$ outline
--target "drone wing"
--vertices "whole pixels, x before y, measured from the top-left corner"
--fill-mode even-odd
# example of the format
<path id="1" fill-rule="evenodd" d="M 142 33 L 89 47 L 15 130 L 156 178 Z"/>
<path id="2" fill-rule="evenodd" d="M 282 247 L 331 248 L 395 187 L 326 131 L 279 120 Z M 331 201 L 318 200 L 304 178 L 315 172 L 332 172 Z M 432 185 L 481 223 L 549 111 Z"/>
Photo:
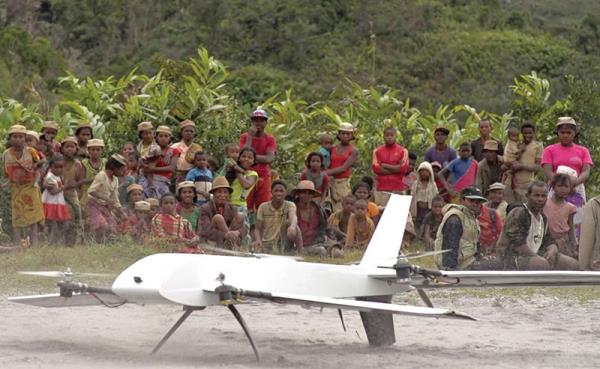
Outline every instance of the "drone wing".
<path id="1" fill-rule="evenodd" d="M 60 307 L 88 306 L 99 305 L 110 307 L 115 307 L 124 304 L 126 301 L 113 294 L 93 293 L 75 293 L 70 297 L 63 297 L 58 294 L 50 294 L 25 296 L 9 297 L 8 301 L 43 307 L 47 307 L 51 308 Z"/>

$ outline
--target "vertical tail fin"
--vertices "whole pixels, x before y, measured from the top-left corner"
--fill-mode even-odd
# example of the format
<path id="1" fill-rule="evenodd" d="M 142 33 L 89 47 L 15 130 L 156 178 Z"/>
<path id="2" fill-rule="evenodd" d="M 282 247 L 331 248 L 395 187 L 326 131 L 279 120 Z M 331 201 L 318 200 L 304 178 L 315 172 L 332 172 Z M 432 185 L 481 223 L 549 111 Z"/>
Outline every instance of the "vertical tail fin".
<path id="1" fill-rule="evenodd" d="M 405 196 L 392 194 L 383 214 L 362 258 L 360 265 L 365 266 L 375 266 L 380 265 L 387 260 L 395 258 L 398 254 L 400 250 L 411 203 L 411 196 Z"/>

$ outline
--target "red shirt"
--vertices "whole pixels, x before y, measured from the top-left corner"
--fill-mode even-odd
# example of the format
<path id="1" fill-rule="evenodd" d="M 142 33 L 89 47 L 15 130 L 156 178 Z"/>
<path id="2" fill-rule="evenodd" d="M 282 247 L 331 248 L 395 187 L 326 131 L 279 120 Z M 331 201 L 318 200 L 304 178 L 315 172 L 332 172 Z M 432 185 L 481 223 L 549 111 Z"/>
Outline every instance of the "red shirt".
<path id="1" fill-rule="evenodd" d="M 330 169 L 341 167 L 350 157 L 354 149 L 352 145 L 350 144 L 344 153 L 340 154 L 338 152 L 338 148 L 342 145 L 337 145 L 333 147 L 331 151 L 330 162 Z M 339 179 L 349 178 L 351 175 L 352 167 L 349 167 L 347 170 L 341 173 L 334 175 L 334 178 Z"/>
<path id="2" fill-rule="evenodd" d="M 315 186 L 315 189 L 323 194 L 328 189 L 329 183 L 329 178 L 327 174 L 323 171 L 321 171 L 321 178 L 313 178 L 312 173 L 307 168 L 301 173 L 300 180 L 309 180 L 313 182 Z M 320 198 L 322 195 L 315 195 L 314 198 Z"/>
<path id="3" fill-rule="evenodd" d="M 268 152 L 275 152 L 277 147 L 275 138 L 271 135 L 264 132 L 262 136 L 256 137 L 252 137 L 251 147 L 255 150 L 257 155 L 267 155 Z M 252 170 L 256 171 L 261 178 L 266 178 L 270 176 L 270 165 L 267 163 L 256 163 L 252 168 Z M 240 137 L 240 148 L 244 147 L 247 141 L 248 133 L 243 133 Z"/>
<path id="4" fill-rule="evenodd" d="M 397 143 L 391 146 L 383 145 L 375 149 L 373 153 L 372 169 L 376 176 L 377 185 L 376 187 L 378 191 L 402 191 L 407 188 L 404 182 L 404 177 L 409 171 L 409 164 L 408 151 Z M 383 175 L 383 169 L 380 164 L 399 165 L 402 161 L 402 165 L 398 173 L 388 174 Z"/>
<path id="5" fill-rule="evenodd" d="M 156 161 L 156 167 L 159 168 L 166 167 L 170 166 L 172 162 L 177 160 L 180 154 L 180 150 L 168 146 L 162 149 L 163 156 L 162 154 Z M 168 179 L 171 179 L 173 175 L 173 172 L 161 172 L 156 174 L 164 177 Z"/>
<path id="6" fill-rule="evenodd" d="M 492 209 L 484 205 L 482 208 L 482 212 L 478 218 L 478 222 L 480 227 L 480 236 L 479 238 L 481 247 L 486 251 L 490 247 L 495 245 L 498 239 L 503 227 L 503 223 L 501 218 L 495 209 Z M 495 212 L 495 224 L 493 224 L 491 218 L 490 214 L 492 211 Z"/>

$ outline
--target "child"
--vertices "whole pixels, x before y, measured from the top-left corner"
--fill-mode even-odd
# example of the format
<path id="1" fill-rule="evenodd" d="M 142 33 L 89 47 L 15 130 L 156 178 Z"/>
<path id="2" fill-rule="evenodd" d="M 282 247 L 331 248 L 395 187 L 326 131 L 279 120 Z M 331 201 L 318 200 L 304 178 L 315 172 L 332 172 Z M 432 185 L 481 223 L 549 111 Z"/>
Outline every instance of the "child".
<path id="1" fill-rule="evenodd" d="M 45 121 L 42 126 L 41 133 L 45 138 L 51 147 L 53 152 L 60 153 L 61 151 L 61 144 L 55 140 L 56 136 L 58 132 L 58 125 L 53 121 Z"/>
<path id="2" fill-rule="evenodd" d="M 134 183 L 127 187 L 127 196 L 125 204 L 129 213 L 133 213 L 135 204 L 136 203 L 144 200 L 143 186 Z"/>
<path id="3" fill-rule="evenodd" d="M 132 232 L 134 239 L 140 240 L 144 240 L 147 236 L 151 234 L 151 222 L 152 218 L 150 215 L 150 204 L 146 201 L 137 201 L 134 206 L 135 218 L 137 222 L 135 227 Z"/>
<path id="4" fill-rule="evenodd" d="M 225 151 L 224 165 L 216 172 L 217 176 L 225 176 L 228 171 L 235 167 L 237 161 L 239 157 L 240 151 L 240 147 L 235 143 L 226 144 Z"/>
<path id="5" fill-rule="evenodd" d="M 444 186 L 444 185 L 440 179 L 439 180 L 438 173 L 442 170 L 442 166 L 439 162 L 435 161 L 431 163 L 431 165 L 433 170 L 436 186 L 438 190 L 439 195 L 443 198 L 446 203 L 448 203 L 451 201 L 451 197 Z"/>
<path id="6" fill-rule="evenodd" d="M 142 156 L 142 165 L 144 173 L 144 177 L 140 178 L 140 183 L 144 186 L 145 192 L 147 197 L 153 197 L 160 198 L 165 194 L 170 193 L 170 184 L 175 172 L 178 159 L 180 155 L 179 149 L 170 146 L 172 135 L 171 129 L 167 126 L 159 126 L 156 130 L 156 142 L 160 150 L 158 153 L 148 152 L 145 158 Z"/>
<path id="7" fill-rule="evenodd" d="M 553 193 L 550 198 L 546 202 L 543 212 L 546 216 L 548 220 L 548 228 L 558 247 L 561 253 L 577 259 L 577 243 L 575 235 L 574 218 L 577 208 L 573 205 L 565 200 L 572 192 L 572 184 L 571 177 L 566 174 L 559 173 L 554 176 L 551 182 Z"/>
<path id="8" fill-rule="evenodd" d="M 170 193 L 167 193 L 160 198 L 160 212 L 152 218 L 151 225 L 151 230 L 153 237 L 163 238 L 172 241 L 187 241 L 186 244 L 193 240 L 196 241 L 196 237 L 190 222 L 175 212 L 176 206 L 176 199 L 174 195 Z"/>
<path id="9" fill-rule="evenodd" d="M 318 203 L 323 204 L 327 197 L 327 193 L 329 186 L 329 178 L 325 170 L 326 169 L 324 156 L 319 152 L 312 152 L 308 154 L 305 163 L 305 169 L 300 176 L 300 180 L 309 180 L 313 182 L 316 190 L 320 192 L 321 194 L 315 197 Z"/>
<path id="10" fill-rule="evenodd" d="M 92 129 L 90 125 L 85 124 L 78 127 L 75 132 L 75 136 L 78 141 L 78 146 L 77 157 L 82 160 L 89 157 L 88 150 L 88 141 L 94 138 L 93 135 Z"/>
<path id="11" fill-rule="evenodd" d="M 370 201 L 369 200 L 371 196 L 371 187 L 368 183 L 363 181 L 358 183 L 353 190 L 353 194 L 357 200 L 365 200 L 367 203 L 367 213 L 370 219 L 376 224 L 378 223 L 380 213 L 379 209 L 375 203 Z"/>
<path id="12" fill-rule="evenodd" d="M 82 210 L 85 210 L 87 203 L 87 190 L 95 177 L 104 167 L 106 160 L 102 157 L 105 145 L 103 140 L 99 139 L 91 139 L 87 141 L 86 158 L 82 160 L 82 165 L 84 169 L 84 179 L 79 191 L 79 199 Z M 81 145 L 79 148 L 81 154 Z"/>
<path id="13" fill-rule="evenodd" d="M 355 203 L 354 208 L 354 212 L 350 217 L 348 222 L 347 235 L 345 245 L 346 248 L 365 248 L 368 244 L 374 232 L 375 226 L 374 222 L 367 216 L 368 201 L 364 199 L 358 199 Z"/>
<path id="14" fill-rule="evenodd" d="M 516 126 L 512 126 L 508 128 L 507 134 L 508 140 L 505 147 L 504 152 L 502 170 L 504 171 L 502 181 L 506 186 L 512 188 L 513 182 L 512 184 L 513 174 L 512 167 L 513 163 L 519 160 L 525 149 L 524 144 L 519 142 L 519 130 Z"/>
<path id="15" fill-rule="evenodd" d="M 425 244 L 426 250 L 430 251 L 434 249 L 434 244 L 436 237 L 438 228 L 441 223 L 443 217 L 442 213 L 442 209 L 445 204 L 444 199 L 439 195 L 434 197 L 431 203 L 431 210 L 424 218 L 422 222 L 423 226 L 423 233 Z"/>
<path id="16" fill-rule="evenodd" d="M 419 230 L 426 214 L 430 212 L 433 198 L 439 194 L 435 183 L 433 170 L 431 164 L 425 161 L 419 165 L 417 170 L 418 180 L 413 183 L 410 191 L 412 198 L 410 210 L 416 229 Z"/>
<path id="17" fill-rule="evenodd" d="M 468 143 L 461 143 L 459 150 L 459 157 L 453 160 L 444 168 L 438 173 L 438 177 L 448 192 L 452 197 L 452 202 L 457 203 L 459 202 L 459 193 L 466 187 L 474 186 L 475 184 L 478 166 L 476 161 L 471 158 L 471 145 Z M 448 182 L 446 177 L 449 173 L 450 177 Z"/>
<path id="18" fill-rule="evenodd" d="M 256 163 L 256 153 L 254 149 L 250 147 L 244 147 L 240 152 L 236 165 L 226 173 L 226 177 L 233 190 L 231 194 L 231 204 L 235 205 L 246 217 L 248 212 L 246 200 L 258 181 L 258 173 L 250 168 Z"/>
<path id="19" fill-rule="evenodd" d="M 213 178 L 213 174 L 207 167 L 207 155 L 202 151 L 197 151 L 194 155 L 193 161 L 195 166 L 186 174 L 185 181 L 189 181 L 194 183 L 197 197 L 195 201 L 198 205 L 202 205 L 210 200 L 210 196 L 209 192 L 211 188 Z"/>
<path id="20" fill-rule="evenodd" d="M 159 200 L 154 198 L 149 198 L 145 200 L 150 204 L 150 213 L 149 215 L 151 220 L 159 211 Z"/>
<path id="21" fill-rule="evenodd" d="M 213 173 L 213 177 L 214 177 L 216 172 L 217 172 L 219 166 L 217 160 L 213 157 L 209 155 L 207 157 L 207 168 Z"/>
<path id="22" fill-rule="evenodd" d="M 137 153 L 135 145 L 133 142 L 127 142 L 122 146 L 121 151 L 121 155 L 126 158 L 135 153 Z"/>
<path id="23" fill-rule="evenodd" d="M 353 195 L 349 195 L 344 198 L 342 205 L 342 209 L 332 214 L 328 219 L 329 229 L 331 229 L 336 239 L 340 242 L 345 243 L 349 218 L 352 214 L 354 210 L 354 206 L 357 198 Z"/>
<path id="24" fill-rule="evenodd" d="M 49 170 L 45 177 L 43 184 L 44 190 L 42 196 L 42 200 L 44 211 L 44 215 L 50 231 L 49 240 L 50 243 L 57 243 L 61 235 L 64 235 L 66 229 L 65 225 L 71 218 L 69 210 L 64 197 L 64 186 L 61 178 L 64 166 L 64 159 L 62 155 L 56 153 L 49 163 Z"/>
<path id="25" fill-rule="evenodd" d="M 8 142 L 10 146 L 3 152 L 4 176 L 8 181 L 10 188 L 12 222 L 13 228 L 13 240 L 16 246 L 21 246 L 21 240 L 24 232 L 28 234 L 29 238 L 29 243 L 32 247 L 37 245 L 38 228 L 38 224 L 44 221 L 44 215 L 39 188 L 36 184 L 36 164 L 40 159 L 35 150 L 25 146 L 26 128 L 21 125 L 12 125 L 8 131 Z"/>
<path id="26" fill-rule="evenodd" d="M 334 140 L 333 136 L 327 133 L 323 133 L 325 134 L 320 135 L 319 139 L 320 147 L 318 152 L 323 156 L 322 165 L 323 169 L 329 169 L 331 161 L 331 151 L 333 146 Z"/>
<path id="27" fill-rule="evenodd" d="M 129 156 L 125 157 L 127 162 L 127 168 L 123 176 L 118 177 L 119 185 L 119 200 L 121 204 L 127 203 L 127 190 L 130 185 L 136 183 L 137 179 L 138 168 L 139 158 L 139 154 L 135 151 L 130 152 Z"/>
<path id="28" fill-rule="evenodd" d="M 61 143 L 61 150 L 65 162 L 63 171 L 64 197 L 70 211 L 72 221 L 69 225 L 69 229 L 66 232 L 65 242 L 69 245 L 74 244 L 79 236 L 83 236 L 83 229 L 84 221 L 82 217 L 82 211 L 79 200 L 79 190 L 85 179 L 85 170 L 82 164 L 76 157 L 78 145 L 77 141 L 75 137 L 69 136 L 64 139 Z"/>
<path id="29" fill-rule="evenodd" d="M 417 156 L 414 152 L 409 152 L 409 171 L 407 175 L 403 177 L 403 183 L 408 192 L 407 194 L 411 194 L 411 190 L 413 183 L 417 181 L 418 177 L 417 173 L 415 171 Z"/>
<path id="30" fill-rule="evenodd" d="M 196 205 L 197 194 L 194 182 L 188 181 L 182 181 L 177 185 L 176 198 L 178 202 L 176 206 L 175 212 L 189 221 L 194 232 L 197 230 L 198 222 L 201 212 L 200 211 L 200 207 Z"/>

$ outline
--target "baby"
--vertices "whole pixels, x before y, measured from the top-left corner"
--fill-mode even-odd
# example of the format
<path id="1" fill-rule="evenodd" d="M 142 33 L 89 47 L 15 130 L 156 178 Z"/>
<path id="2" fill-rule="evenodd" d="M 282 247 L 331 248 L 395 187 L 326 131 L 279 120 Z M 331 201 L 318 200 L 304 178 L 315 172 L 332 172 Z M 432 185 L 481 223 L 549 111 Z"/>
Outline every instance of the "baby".
<path id="1" fill-rule="evenodd" d="M 504 185 L 512 187 L 513 173 L 513 163 L 520 160 L 521 156 L 525 150 L 525 145 L 521 142 L 519 142 L 519 129 L 514 126 L 509 127 L 507 134 L 508 138 L 504 153 L 502 169 L 504 170 L 503 178 L 502 181 Z"/>

